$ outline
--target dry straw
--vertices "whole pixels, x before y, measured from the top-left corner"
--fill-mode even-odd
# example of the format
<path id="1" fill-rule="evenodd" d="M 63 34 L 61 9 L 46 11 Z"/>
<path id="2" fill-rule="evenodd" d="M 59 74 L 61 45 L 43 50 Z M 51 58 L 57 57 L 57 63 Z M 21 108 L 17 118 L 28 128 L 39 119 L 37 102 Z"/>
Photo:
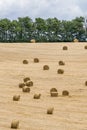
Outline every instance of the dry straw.
<path id="1" fill-rule="evenodd" d="M 28 77 L 26 77 L 22 80 L 25 82 L 29 81 L 31 79 Z"/>
<path id="2" fill-rule="evenodd" d="M 64 65 L 66 64 L 62 61 L 59 61 L 59 65 Z"/>
<path id="3" fill-rule="evenodd" d="M 42 94 L 34 94 L 34 97 L 32 98 L 36 99 L 40 99 L 41 95 Z"/>
<path id="4" fill-rule="evenodd" d="M 23 88 L 25 85 L 25 83 L 19 83 L 19 88 Z"/>
<path id="5" fill-rule="evenodd" d="M 64 70 L 62 69 L 58 69 L 57 73 L 59 74 L 63 74 L 64 72 Z"/>
<path id="6" fill-rule="evenodd" d="M 49 66 L 48 65 L 44 65 L 43 68 L 43 70 L 49 70 Z"/>
<path id="7" fill-rule="evenodd" d="M 28 60 L 23 60 L 23 64 L 28 64 Z"/>
<path id="8" fill-rule="evenodd" d="M 69 96 L 69 92 L 67 90 L 63 90 L 62 92 L 62 96 Z"/>
<path id="9" fill-rule="evenodd" d="M 47 109 L 47 114 L 53 114 L 53 112 L 54 108 L 52 107 Z"/>
<path id="10" fill-rule="evenodd" d="M 39 59 L 38 58 L 34 58 L 34 63 L 38 63 L 39 61 Z"/>
<path id="11" fill-rule="evenodd" d="M 11 127 L 13 129 L 18 129 L 19 127 L 19 121 L 14 120 L 13 122 L 12 120 Z"/>
<path id="12" fill-rule="evenodd" d="M 19 101 L 20 99 L 20 95 L 14 95 L 13 97 L 13 101 Z"/>
<path id="13" fill-rule="evenodd" d="M 26 86 L 22 88 L 22 91 L 25 92 L 30 92 L 30 88 Z"/>
<path id="14" fill-rule="evenodd" d="M 63 50 L 68 50 L 68 47 L 67 46 L 63 46 Z"/>
<path id="15" fill-rule="evenodd" d="M 26 86 L 31 87 L 33 86 L 33 81 L 28 81 L 27 83 L 26 81 Z"/>

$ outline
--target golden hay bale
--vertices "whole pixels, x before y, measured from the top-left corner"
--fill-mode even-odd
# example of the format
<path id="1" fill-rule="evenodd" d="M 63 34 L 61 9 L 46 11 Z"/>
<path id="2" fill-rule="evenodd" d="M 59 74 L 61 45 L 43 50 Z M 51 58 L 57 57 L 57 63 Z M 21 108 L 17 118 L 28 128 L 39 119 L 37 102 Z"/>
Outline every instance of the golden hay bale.
<path id="1" fill-rule="evenodd" d="M 51 97 L 58 97 L 58 92 L 52 92 L 50 93 Z"/>
<path id="2" fill-rule="evenodd" d="M 87 45 L 83 47 L 85 48 L 83 49 L 87 49 Z"/>
<path id="3" fill-rule="evenodd" d="M 30 88 L 26 86 L 22 88 L 22 91 L 25 92 L 30 92 Z"/>
<path id="4" fill-rule="evenodd" d="M 69 92 L 67 90 L 63 90 L 62 92 L 62 96 L 69 96 Z"/>
<path id="5" fill-rule="evenodd" d="M 30 42 L 32 43 L 36 43 L 35 39 L 31 39 Z"/>
<path id="6" fill-rule="evenodd" d="M 33 86 L 33 81 L 28 81 L 27 83 L 26 81 L 26 86 L 30 87 Z"/>
<path id="7" fill-rule="evenodd" d="M 68 47 L 67 46 L 63 46 L 63 50 L 68 50 Z"/>
<path id="8" fill-rule="evenodd" d="M 36 99 L 40 99 L 41 95 L 42 94 L 34 94 L 34 97 L 32 98 Z"/>
<path id="9" fill-rule="evenodd" d="M 31 79 L 28 77 L 26 77 L 22 80 L 25 82 L 29 81 Z"/>
<path id="10" fill-rule="evenodd" d="M 57 92 L 57 89 L 55 88 L 51 88 L 50 90 L 50 94 L 52 92 Z"/>
<path id="11" fill-rule="evenodd" d="M 53 112 L 54 108 L 52 107 L 47 109 L 47 114 L 53 114 Z"/>
<path id="12" fill-rule="evenodd" d="M 13 122 L 12 120 L 11 127 L 13 129 L 18 129 L 19 125 L 19 121 L 14 120 Z"/>
<path id="13" fill-rule="evenodd" d="M 44 65 L 43 68 L 43 70 L 49 70 L 49 66 L 48 65 Z"/>
<path id="14" fill-rule="evenodd" d="M 85 86 L 87 86 L 87 80 L 85 83 Z"/>
<path id="15" fill-rule="evenodd" d="M 73 41 L 75 42 L 79 42 L 79 40 L 75 38 Z"/>
<path id="16" fill-rule="evenodd" d="M 19 88 L 23 88 L 25 85 L 25 83 L 19 83 Z"/>
<path id="17" fill-rule="evenodd" d="M 62 61 L 59 61 L 59 65 L 64 65 L 66 64 Z"/>
<path id="18" fill-rule="evenodd" d="M 23 60 L 23 64 L 28 64 L 28 60 Z"/>
<path id="19" fill-rule="evenodd" d="M 62 69 L 58 69 L 57 73 L 59 74 L 63 74 L 64 72 L 64 70 Z"/>
<path id="20" fill-rule="evenodd" d="M 39 61 L 39 59 L 38 58 L 34 58 L 34 63 L 38 63 Z"/>
<path id="21" fill-rule="evenodd" d="M 14 95 L 13 97 L 13 101 L 19 101 L 20 99 L 20 95 Z"/>

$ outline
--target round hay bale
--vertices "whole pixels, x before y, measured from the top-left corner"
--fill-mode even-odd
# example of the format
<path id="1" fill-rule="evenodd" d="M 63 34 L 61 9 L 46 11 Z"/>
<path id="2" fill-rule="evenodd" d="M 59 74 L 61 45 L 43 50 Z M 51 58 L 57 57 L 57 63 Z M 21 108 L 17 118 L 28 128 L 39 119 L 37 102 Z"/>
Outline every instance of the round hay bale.
<path id="1" fill-rule="evenodd" d="M 43 68 L 43 70 L 49 70 L 49 66 L 48 65 L 44 65 Z"/>
<path id="2" fill-rule="evenodd" d="M 28 64 L 28 60 L 23 60 L 23 64 Z"/>
<path id="3" fill-rule="evenodd" d="M 25 83 L 19 83 L 19 88 L 23 88 L 25 85 Z"/>
<path id="4" fill-rule="evenodd" d="M 29 81 L 31 79 L 28 77 L 26 77 L 22 80 L 25 82 Z"/>
<path id="5" fill-rule="evenodd" d="M 62 92 L 62 96 L 69 96 L 69 92 L 67 90 L 63 90 Z"/>
<path id="6" fill-rule="evenodd" d="M 78 42 L 80 41 L 76 38 L 75 37 L 74 42 Z"/>
<path id="7" fill-rule="evenodd" d="M 36 43 L 35 39 L 31 39 L 30 42 L 32 43 Z"/>
<path id="8" fill-rule="evenodd" d="M 26 86 L 22 88 L 22 91 L 25 92 L 30 92 L 30 88 Z"/>
<path id="9" fill-rule="evenodd" d="M 85 48 L 83 49 L 87 49 L 87 45 L 83 47 Z"/>
<path id="10" fill-rule="evenodd" d="M 85 83 L 85 86 L 87 86 L 87 80 Z"/>
<path id="11" fill-rule="evenodd" d="M 53 114 L 54 108 L 52 107 L 47 109 L 47 114 Z"/>
<path id="12" fill-rule="evenodd" d="M 39 59 L 38 58 L 34 58 L 34 63 L 39 63 Z"/>
<path id="13" fill-rule="evenodd" d="M 59 65 L 64 65 L 66 64 L 62 61 L 59 61 Z"/>
<path id="14" fill-rule="evenodd" d="M 26 86 L 31 87 L 33 86 L 33 81 L 28 81 L 27 83 L 26 81 Z"/>
<path id="15" fill-rule="evenodd" d="M 63 74 L 64 72 L 64 70 L 62 69 L 58 69 L 57 73 L 59 74 Z"/>
<path id="16" fill-rule="evenodd" d="M 13 101 L 19 101 L 20 99 L 20 95 L 14 95 L 13 97 Z"/>
<path id="17" fill-rule="evenodd" d="M 68 50 L 68 47 L 67 46 L 63 46 L 63 50 Z"/>
<path id="18" fill-rule="evenodd" d="M 52 92 L 57 92 L 57 89 L 55 88 L 51 88 L 50 90 L 50 94 Z"/>
<path id="19" fill-rule="evenodd" d="M 11 127 L 13 129 L 18 129 L 19 127 L 19 121 L 14 120 L 13 122 L 12 120 Z"/>
<path id="20" fill-rule="evenodd" d="M 32 98 L 36 99 L 40 99 L 41 95 L 42 94 L 34 94 L 34 97 Z"/>
<path id="21" fill-rule="evenodd" d="M 50 95 L 51 93 L 51 97 L 58 97 L 58 92 L 51 92 Z"/>

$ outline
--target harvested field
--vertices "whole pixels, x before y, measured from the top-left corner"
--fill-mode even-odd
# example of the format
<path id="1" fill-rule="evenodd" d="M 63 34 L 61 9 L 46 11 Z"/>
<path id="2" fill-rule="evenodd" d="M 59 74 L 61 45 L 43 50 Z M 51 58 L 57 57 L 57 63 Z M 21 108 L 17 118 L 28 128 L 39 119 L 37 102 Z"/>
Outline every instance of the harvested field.
<path id="1" fill-rule="evenodd" d="M 87 46 L 87 43 L 51 43 L 47 43 L 25 44 L 27 43 L 21 44 L 23 43 L 16 44 L 0 43 L 0 130 L 11 130 L 11 122 L 14 120 L 21 122 L 18 129 L 21 130 L 87 130 L 87 86 L 85 85 L 85 81 L 87 81 L 87 49 L 84 49 L 85 46 Z M 23 83 L 23 79 L 26 77 L 30 77 L 34 84 L 31 88 L 31 89 L 30 93 L 24 93 L 22 92 L 22 88 L 19 88 L 19 83 Z M 58 91 L 58 97 L 51 98 L 50 94 L 50 89 L 55 87 Z M 16 102 L 13 101 L 12 98 L 15 95 L 20 95 L 21 99 L 20 101 Z M 42 97 L 38 100 L 34 100 L 33 97 L 35 93 L 40 93 Z M 62 96 L 62 91 L 65 90 L 69 91 L 70 95 L 71 96 Z M 49 71 L 43 71 L 42 67 L 46 64 L 50 67 Z M 47 109 L 49 108 L 54 108 L 54 110 L 53 114 L 47 114 Z M 40 60 L 41 61 L 37 64 L 34 63 L 33 60 L 37 56 Z M 57 70 L 60 69 L 60 68 L 64 70 L 64 74 L 60 75 L 61 74 L 57 74 Z M 64 61 L 66 65 L 62 66 L 59 66 L 58 61 L 61 61 L 60 60 Z M 24 65 L 22 61 L 26 58 L 29 62 L 29 64 Z M 68 50 L 66 51 L 62 50 L 63 46 L 67 46 Z"/>

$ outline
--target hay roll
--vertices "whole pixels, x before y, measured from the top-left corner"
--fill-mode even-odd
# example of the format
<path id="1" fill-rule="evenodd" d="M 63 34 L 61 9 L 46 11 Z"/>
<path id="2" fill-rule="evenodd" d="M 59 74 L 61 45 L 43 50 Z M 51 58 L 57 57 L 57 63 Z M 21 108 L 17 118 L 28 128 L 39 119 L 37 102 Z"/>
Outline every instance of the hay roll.
<path id="1" fill-rule="evenodd" d="M 87 81 L 85 81 L 85 86 L 87 86 Z"/>
<path id="2" fill-rule="evenodd" d="M 52 92 L 50 93 L 51 97 L 58 97 L 58 92 Z"/>
<path id="3" fill-rule="evenodd" d="M 26 86 L 22 88 L 22 91 L 28 93 L 30 92 L 30 88 Z"/>
<path id="4" fill-rule="evenodd" d="M 19 121 L 14 120 L 13 122 L 12 120 L 11 127 L 13 129 L 18 129 L 19 127 Z"/>
<path id="5" fill-rule="evenodd" d="M 57 92 L 57 89 L 55 88 L 51 88 L 50 90 L 50 94 L 52 92 Z"/>
<path id="6" fill-rule="evenodd" d="M 25 83 L 19 83 L 19 88 L 23 88 L 25 85 Z"/>
<path id="7" fill-rule="evenodd" d="M 59 65 L 64 65 L 66 64 L 62 61 L 59 61 Z"/>
<path id="8" fill-rule="evenodd" d="M 32 98 L 36 99 L 40 99 L 41 95 L 42 94 L 34 94 L 34 97 Z"/>
<path id="9" fill-rule="evenodd" d="M 34 58 L 34 63 L 39 63 L 39 59 L 38 58 Z"/>
<path id="10" fill-rule="evenodd" d="M 31 87 L 33 86 L 33 81 L 28 81 L 26 84 L 26 86 Z"/>
<path id="11" fill-rule="evenodd" d="M 64 72 L 64 70 L 62 69 L 58 69 L 57 73 L 59 74 L 63 74 Z"/>
<path id="12" fill-rule="evenodd" d="M 47 114 L 53 114 L 54 108 L 52 107 L 47 109 Z"/>
<path id="13" fill-rule="evenodd" d="M 49 70 L 49 66 L 48 65 L 44 65 L 43 68 L 43 70 Z"/>
<path id="14" fill-rule="evenodd" d="M 62 96 L 69 96 L 69 92 L 67 90 L 63 90 L 62 92 Z"/>
<path id="15" fill-rule="evenodd" d="M 87 49 L 87 45 L 83 48 L 86 49 Z"/>
<path id="16" fill-rule="evenodd" d="M 26 77 L 22 80 L 25 82 L 29 81 L 31 79 L 28 77 Z"/>
<path id="17" fill-rule="evenodd" d="M 19 101 L 20 99 L 20 95 L 14 95 L 13 97 L 13 101 Z"/>
<path id="18" fill-rule="evenodd" d="M 23 60 L 23 64 L 28 64 L 28 60 Z"/>
<path id="19" fill-rule="evenodd" d="M 68 47 L 67 46 L 63 46 L 62 50 L 63 49 L 64 50 L 68 50 Z"/>
<path id="20" fill-rule="evenodd" d="M 35 39 L 31 39 L 30 42 L 32 43 L 36 43 Z"/>

